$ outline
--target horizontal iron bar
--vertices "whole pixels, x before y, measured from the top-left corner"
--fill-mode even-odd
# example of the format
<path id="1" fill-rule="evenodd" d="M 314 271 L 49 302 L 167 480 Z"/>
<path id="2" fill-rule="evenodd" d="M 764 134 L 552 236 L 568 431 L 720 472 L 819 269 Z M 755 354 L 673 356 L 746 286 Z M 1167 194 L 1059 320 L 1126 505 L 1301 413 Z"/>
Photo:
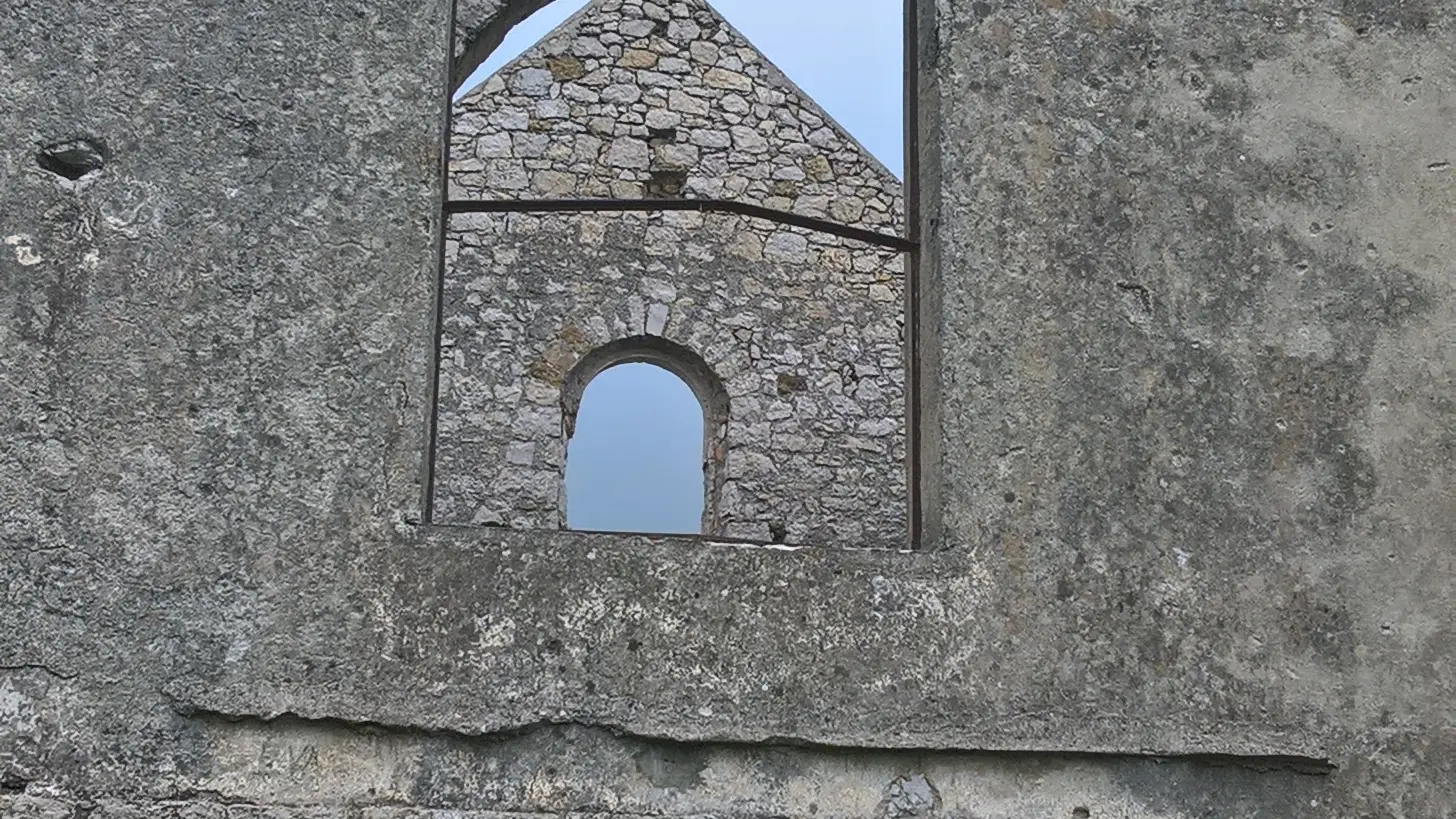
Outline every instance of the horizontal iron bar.
<path id="1" fill-rule="evenodd" d="M 610 212 L 694 211 L 737 214 L 800 227 L 892 249 L 904 253 L 913 252 L 918 244 L 906 238 L 738 201 L 707 199 L 529 199 L 507 200 L 449 200 L 444 203 L 447 214 L 482 213 Z"/>

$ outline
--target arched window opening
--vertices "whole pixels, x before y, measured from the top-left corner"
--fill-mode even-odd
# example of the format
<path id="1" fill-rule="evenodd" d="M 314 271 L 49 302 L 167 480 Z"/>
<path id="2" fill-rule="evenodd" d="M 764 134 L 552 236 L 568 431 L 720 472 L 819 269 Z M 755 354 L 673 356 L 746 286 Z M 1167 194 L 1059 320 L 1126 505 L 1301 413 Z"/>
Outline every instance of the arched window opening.
<path id="1" fill-rule="evenodd" d="M 628 363 L 602 371 L 586 387 L 575 420 L 575 433 L 568 444 L 566 478 L 567 520 L 570 529 L 597 531 L 700 534 L 705 503 L 704 444 L 704 409 L 690 386 L 676 375 L 651 363 Z"/>

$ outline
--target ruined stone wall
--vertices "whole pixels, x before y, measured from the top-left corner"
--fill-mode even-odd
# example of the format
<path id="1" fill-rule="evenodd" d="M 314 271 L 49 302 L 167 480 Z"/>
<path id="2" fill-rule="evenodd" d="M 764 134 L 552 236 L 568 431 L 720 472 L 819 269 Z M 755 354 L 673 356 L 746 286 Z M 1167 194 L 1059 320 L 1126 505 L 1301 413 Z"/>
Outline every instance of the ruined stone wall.
<path id="1" fill-rule="evenodd" d="M 671 213 L 571 215 L 458 215 L 451 220 L 446 264 L 435 520 L 550 529 L 565 524 L 563 380 L 581 356 L 610 342 L 643 335 L 667 338 L 700 355 L 726 386 L 730 400 L 726 433 L 709 432 L 706 533 L 766 541 L 896 547 L 905 541 L 903 279 L 898 253 L 832 235 L 740 216 Z M 458 198 L 727 198 L 895 234 L 900 229 L 899 183 L 707 6 L 695 0 L 660 5 L 636 0 L 599 0 L 456 104 L 450 194 Z"/>
<path id="2" fill-rule="evenodd" d="M 924 461 L 942 485 L 943 549 L 925 552 L 737 547 L 685 539 L 419 525 L 433 367 L 447 6 L 437 1 L 210 3 L 8 0 L 0 33 L 0 645 L 0 818 L 44 819 L 519 819 L 523 817 L 1085 819 L 1446 818 L 1456 800 L 1453 578 L 1456 282 L 1450 215 L 1456 208 L 1456 3 L 1451 0 L 1117 4 L 920 2 L 926 288 L 926 437 L 946 457 Z M 79 173 L 46 149 L 81 138 L 101 161 Z"/>

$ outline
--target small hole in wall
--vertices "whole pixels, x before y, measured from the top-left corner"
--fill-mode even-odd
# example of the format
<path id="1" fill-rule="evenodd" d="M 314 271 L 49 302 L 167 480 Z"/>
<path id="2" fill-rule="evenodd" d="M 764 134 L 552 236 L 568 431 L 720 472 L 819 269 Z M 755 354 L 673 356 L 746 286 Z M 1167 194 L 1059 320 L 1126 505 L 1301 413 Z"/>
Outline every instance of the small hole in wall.
<path id="1" fill-rule="evenodd" d="M 85 138 L 68 140 L 53 143 L 41 149 L 37 156 L 37 163 L 42 169 L 72 181 L 78 180 L 87 175 L 101 170 L 105 163 L 105 151 L 104 146 Z"/>
<path id="2" fill-rule="evenodd" d="M 1089 808 L 1078 806 L 1072 812 L 1073 819 L 1090 819 L 1091 814 Z"/>
<path id="3" fill-rule="evenodd" d="M 658 170 L 651 173 L 645 189 L 648 198 L 673 198 L 681 196 L 686 185 L 688 173 L 684 170 Z"/>
<path id="4" fill-rule="evenodd" d="M 8 772 L 0 776 L 0 794 L 21 794 L 25 792 L 28 784 L 28 780 L 22 778 L 17 774 Z"/>

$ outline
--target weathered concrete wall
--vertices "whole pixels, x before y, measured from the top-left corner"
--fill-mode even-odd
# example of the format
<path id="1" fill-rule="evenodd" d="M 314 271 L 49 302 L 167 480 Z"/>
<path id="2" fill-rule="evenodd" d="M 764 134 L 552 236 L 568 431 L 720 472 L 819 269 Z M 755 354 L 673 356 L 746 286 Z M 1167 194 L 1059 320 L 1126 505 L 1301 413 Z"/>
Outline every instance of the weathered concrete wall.
<path id="1" fill-rule="evenodd" d="M 906 542 L 902 262 L 898 253 L 823 233 L 737 216 L 672 214 L 458 215 L 451 220 L 447 243 L 434 521 L 539 528 L 565 527 L 564 473 L 572 403 L 567 377 L 583 356 L 612 342 L 644 336 L 670 339 L 701 359 L 727 390 L 726 425 L 707 423 L 704 533 L 759 541 L 901 548 Z M 450 184 L 452 198 L 729 198 L 896 235 L 901 232 L 900 184 L 719 16 L 698 0 L 659 5 L 636 0 L 598 0 L 455 105 Z"/>
<path id="2" fill-rule="evenodd" d="M 1081 6 L 1053 3 L 946 4 L 927 22 L 929 267 L 942 309 L 935 317 L 946 549 L 933 554 L 731 548 L 670 540 L 416 527 L 429 372 L 447 37 L 443 4 L 373 2 L 340 9 L 283 1 L 227 6 L 6 2 L 0 37 L 0 341 L 0 397 L 8 430 L 0 459 L 0 816 L 444 819 L 528 814 L 701 816 L 1444 817 L 1453 803 L 1451 545 L 1451 213 L 1452 3 Z M 39 167 L 37 150 L 80 134 L 104 145 L 105 167 L 79 187 Z M 1165 441 L 1199 466 L 1161 473 Z M 1207 117 L 1195 89 L 1232 109 Z"/>
<path id="3" fill-rule="evenodd" d="M 1161 761 L 1119 757 L 1078 759 L 984 754 L 865 753 L 860 751 L 676 743 L 616 737 L 605 731 L 571 726 L 546 727 L 524 736 L 487 740 L 363 729 L 293 720 L 228 722 L 205 716 L 195 722 L 188 743 L 207 750 L 186 773 L 202 793 L 183 799 L 106 798 L 87 803 L 101 819 L 152 817 L 198 819 L 494 819 L 521 815 L 705 817 L 726 815 L 856 817 L 962 816 L 980 819 L 1111 817 L 1291 816 L 1321 800 L 1324 778 L 1295 770 L 1243 767 L 1216 761 Z M 77 802 L 47 795 L 0 796 L 0 815 L 28 819 L 71 819 Z"/>
<path id="4" fill-rule="evenodd" d="M 1052 628 L 1101 631 L 1113 611 L 1147 607 L 1168 622 L 1162 647 L 1123 635 L 1125 650 L 1142 653 L 1153 669 L 1168 667 L 1172 645 L 1227 639 L 1285 671 L 1280 687 L 1325 691 L 1328 721 L 1356 739 L 1334 752 L 1370 742 L 1408 759 L 1411 781 L 1433 782 L 1430 744 L 1449 744 L 1456 693 L 1445 661 L 1456 649 L 1452 543 L 1456 543 L 1453 376 L 1456 371 L 1456 131 L 1456 3 L 1431 0 L 1397 2 L 1085 3 L 1028 1 L 920 4 L 926 16 L 925 193 L 935 368 L 929 435 L 943 457 L 928 460 L 942 547 L 993 555 L 1006 591 L 1033 610 L 1092 607 Z M 1394 798 L 1377 815 L 1442 815 L 1450 797 L 1396 807 Z M 1270 654 L 1267 629 L 1305 635 Z M 1180 602 L 1181 577 L 1202 589 Z M 1212 679 L 1188 692 L 1218 690 Z"/>

